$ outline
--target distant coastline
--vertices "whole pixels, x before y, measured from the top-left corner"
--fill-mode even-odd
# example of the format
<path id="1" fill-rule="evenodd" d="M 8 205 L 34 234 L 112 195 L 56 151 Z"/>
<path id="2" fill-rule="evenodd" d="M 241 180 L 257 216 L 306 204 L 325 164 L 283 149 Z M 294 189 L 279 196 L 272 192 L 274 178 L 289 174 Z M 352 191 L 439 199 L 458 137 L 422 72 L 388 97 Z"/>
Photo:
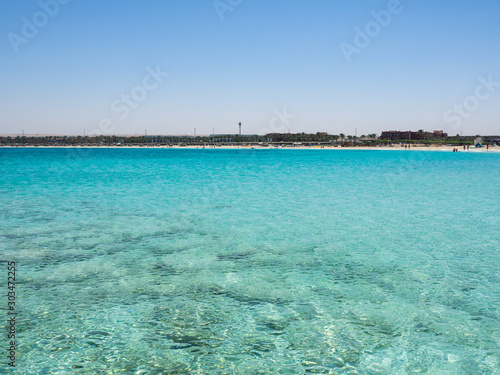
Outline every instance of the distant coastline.
<path id="1" fill-rule="evenodd" d="M 188 146 L 181 146 L 177 145 L 169 146 L 94 146 L 90 145 L 76 146 L 69 146 L 65 145 L 55 146 L 10 146 L 0 145 L 0 148 L 9 148 L 20 149 L 24 148 L 35 149 L 50 149 L 54 148 L 79 149 L 137 149 L 192 150 L 318 150 L 345 151 L 349 150 L 364 151 L 398 151 L 402 152 L 409 151 L 435 151 L 452 152 L 455 150 L 458 152 L 483 153 L 500 153 L 500 146 L 492 147 L 483 147 L 479 148 L 471 147 L 469 149 L 455 146 L 439 145 L 417 145 L 404 148 L 404 145 L 374 146 L 357 146 L 353 147 L 345 146 L 301 146 L 289 147 L 273 146 L 251 145 L 240 146 L 236 145 L 212 146 L 213 145 L 201 146 L 192 145 Z"/>
<path id="2" fill-rule="evenodd" d="M 122 147 L 145 148 L 228 148 L 239 149 L 243 148 L 258 149 L 347 149 L 398 149 L 411 150 L 420 149 L 469 150 L 479 144 L 481 149 L 485 148 L 494 149 L 500 146 L 500 136 L 459 136 L 450 136 L 438 130 L 432 133 L 421 131 L 415 132 L 402 132 L 398 131 L 384 132 L 379 137 L 375 134 L 357 136 L 341 134 L 336 135 L 323 132 L 311 133 L 271 133 L 263 135 L 231 134 L 214 134 L 206 136 L 199 136 L 145 135 L 141 136 L 111 135 L 72 136 L 56 135 L 20 135 L 14 136 L 0 135 L 0 147 L 105 147 L 118 148 Z"/>

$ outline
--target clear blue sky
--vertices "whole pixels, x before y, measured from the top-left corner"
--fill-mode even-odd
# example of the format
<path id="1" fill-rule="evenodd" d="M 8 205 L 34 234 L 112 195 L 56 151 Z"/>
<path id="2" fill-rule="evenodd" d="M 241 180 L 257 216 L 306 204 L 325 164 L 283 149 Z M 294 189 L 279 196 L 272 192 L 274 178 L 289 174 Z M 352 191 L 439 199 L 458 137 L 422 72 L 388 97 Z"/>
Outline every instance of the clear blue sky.
<path id="1" fill-rule="evenodd" d="M 500 134 L 500 4 L 499 0 L 400 0 L 383 1 L 327 0 L 302 1 L 296 0 L 195 0 L 185 1 L 151 0 L 146 1 L 4 0 L 0 14 L 0 134 L 72 134 L 93 133 L 110 134 L 193 134 L 195 127 L 198 134 L 236 132 L 238 122 L 243 122 L 243 133 L 262 133 L 274 131 L 343 133 L 360 135 L 388 130 L 442 129 L 452 134 Z M 169 76 L 148 77 L 148 68 L 168 72 Z M 356 36 L 357 30 L 370 33 L 368 40 Z M 371 11 L 385 11 L 378 21 Z M 352 46 L 357 53 L 344 53 Z"/>

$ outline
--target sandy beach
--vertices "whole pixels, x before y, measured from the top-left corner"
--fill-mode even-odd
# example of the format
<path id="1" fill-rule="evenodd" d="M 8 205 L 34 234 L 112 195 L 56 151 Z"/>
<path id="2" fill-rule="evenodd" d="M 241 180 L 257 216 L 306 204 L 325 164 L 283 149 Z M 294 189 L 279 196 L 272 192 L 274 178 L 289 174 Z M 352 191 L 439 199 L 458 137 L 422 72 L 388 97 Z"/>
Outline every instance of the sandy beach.
<path id="1" fill-rule="evenodd" d="M 290 150 L 338 150 L 336 151 L 346 150 L 371 151 L 375 150 L 384 151 L 445 151 L 452 152 L 456 149 L 460 152 L 500 152 L 500 147 L 490 147 L 487 151 L 486 147 L 478 148 L 470 147 L 468 151 L 462 147 L 452 146 L 417 146 L 405 149 L 405 146 L 373 147 L 354 147 L 314 146 L 281 147 L 265 146 L 208 146 L 204 147 L 200 146 L 174 146 L 170 147 L 166 146 L 162 146 L 158 148 L 199 149 L 244 149 L 267 150 L 275 149 Z M 141 147 L 133 147 L 136 148 L 143 148 Z"/>
<path id="2" fill-rule="evenodd" d="M 343 151 L 341 150 L 372 151 L 432 151 L 453 152 L 454 149 L 459 150 L 456 152 L 477 153 L 500 153 L 500 147 L 489 147 L 489 150 L 485 147 L 478 148 L 472 147 L 464 150 L 462 146 L 432 145 L 434 146 L 411 146 L 409 149 L 399 145 L 374 147 L 365 147 L 361 146 L 355 147 L 325 146 L 300 146 L 290 147 L 253 145 L 231 146 L 227 145 L 221 146 L 212 146 L 214 145 L 200 146 L 190 145 L 184 146 L 174 145 L 172 146 L 1 146 L 0 148 L 103 148 L 118 149 L 123 148 L 144 149 L 148 148 L 157 149 L 185 149 L 228 150 L 232 149 L 237 150 L 330 150 Z"/>

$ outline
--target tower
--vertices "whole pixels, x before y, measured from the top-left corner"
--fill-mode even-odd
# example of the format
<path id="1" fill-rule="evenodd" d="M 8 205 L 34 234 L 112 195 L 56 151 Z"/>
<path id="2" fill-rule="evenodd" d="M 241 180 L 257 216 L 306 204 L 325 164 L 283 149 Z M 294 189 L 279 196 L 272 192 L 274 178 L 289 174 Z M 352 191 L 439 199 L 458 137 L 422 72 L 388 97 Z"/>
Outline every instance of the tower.
<path id="1" fill-rule="evenodd" d="M 241 126 L 242 126 L 241 122 L 239 122 L 239 136 L 241 136 Z"/>

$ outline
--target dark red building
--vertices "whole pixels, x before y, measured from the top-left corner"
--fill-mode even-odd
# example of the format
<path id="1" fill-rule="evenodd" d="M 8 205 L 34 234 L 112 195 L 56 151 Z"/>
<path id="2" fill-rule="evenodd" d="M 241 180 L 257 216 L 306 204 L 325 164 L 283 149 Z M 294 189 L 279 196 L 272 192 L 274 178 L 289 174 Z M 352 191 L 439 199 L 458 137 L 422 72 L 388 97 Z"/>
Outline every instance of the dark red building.
<path id="1" fill-rule="evenodd" d="M 407 131 L 383 131 L 380 137 L 381 139 L 385 139 L 393 141 L 408 140 L 418 140 L 422 139 L 422 135 L 417 132 Z"/>
<path id="2" fill-rule="evenodd" d="M 399 131 L 386 131 L 382 132 L 380 138 L 392 141 L 413 140 L 417 140 L 437 138 L 446 138 L 448 135 L 442 131 L 438 130 L 432 133 L 428 132 Z"/>

